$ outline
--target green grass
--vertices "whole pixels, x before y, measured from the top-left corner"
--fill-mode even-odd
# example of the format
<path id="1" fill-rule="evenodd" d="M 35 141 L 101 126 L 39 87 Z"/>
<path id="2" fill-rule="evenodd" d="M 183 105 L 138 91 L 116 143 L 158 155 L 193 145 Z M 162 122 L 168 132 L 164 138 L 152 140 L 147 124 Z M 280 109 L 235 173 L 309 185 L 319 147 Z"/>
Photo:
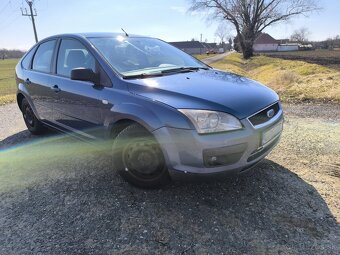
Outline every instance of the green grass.
<path id="1" fill-rule="evenodd" d="M 4 104 L 15 100 L 16 87 L 15 76 L 15 67 L 18 62 L 18 59 L 7 59 L 3 60 L 0 60 L 0 104 Z"/>
<path id="2" fill-rule="evenodd" d="M 278 58 L 274 58 L 262 55 L 260 56 L 256 56 L 249 60 L 242 59 L 241 55 L 237 53 L 233 53 L 221 61 L 211 64 L 215 68 L 236 73 L 258 81 L 267 85 L 276 91 L 280 96 L 282 101 L 296 101 L 294 102 L 307 101 L 340 102 L 340 71 L 326 66 L 308 63 L 303 61 L 293 60 L 285 60 Z"/>

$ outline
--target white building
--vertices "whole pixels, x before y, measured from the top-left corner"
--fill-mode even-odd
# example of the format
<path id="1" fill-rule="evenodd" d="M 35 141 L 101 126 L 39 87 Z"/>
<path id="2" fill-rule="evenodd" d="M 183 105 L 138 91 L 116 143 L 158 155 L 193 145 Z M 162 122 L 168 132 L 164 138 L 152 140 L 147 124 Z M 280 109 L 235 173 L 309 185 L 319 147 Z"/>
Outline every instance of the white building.
<path id="1" fill-rule="evenodd" d="M 253 46 L 253 50 L 256 52 L 263 52 L 272 51 L 276 51 L 278 50 L 279 42 L 272 37 L 268 34 L 264 33 L 261 33 L 256 39 Z"/>
<path id="2" fill-rule="evenodd" d="M 281 52 L 292 51 L 298 51 L 299 49 L 299 44 L 295 43 L 297 44 L 281 44 L 279 45 L 277 50 Z"/>

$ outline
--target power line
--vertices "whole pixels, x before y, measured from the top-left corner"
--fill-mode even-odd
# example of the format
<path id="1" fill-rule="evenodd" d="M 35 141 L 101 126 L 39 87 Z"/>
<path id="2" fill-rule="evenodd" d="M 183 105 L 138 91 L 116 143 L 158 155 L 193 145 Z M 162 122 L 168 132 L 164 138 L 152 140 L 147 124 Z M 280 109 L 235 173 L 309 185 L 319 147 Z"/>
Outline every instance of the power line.
<path id="1" fill-rule="evenodd" d="M 33 13 L 33 8 L 32 8 L 34 0 L 25 0 L 29 7 L 29 11 L 31 11 L 28 13 L 26 8 L 23 10 L 21 7 L 22 16 L 27 16 L 31 18 L 33 29 L 34 31 L 35 41 L 38 42 L 38 38 L 36 29 L 34 17 L 37 16 L 37 13 L 35 9 L 34 8 L 35 13 Z"/>
<path id="2" fill-rule="evenodd" d="M 19 1 L 21 0 L 16 0 L 12 1 L 14 0 L 9 0 L 9 3 L 10 9 L 12 12 L 15 11 L 15 13 L 20 6 L 22 7 L 23 5 L 23 0 Z"/>

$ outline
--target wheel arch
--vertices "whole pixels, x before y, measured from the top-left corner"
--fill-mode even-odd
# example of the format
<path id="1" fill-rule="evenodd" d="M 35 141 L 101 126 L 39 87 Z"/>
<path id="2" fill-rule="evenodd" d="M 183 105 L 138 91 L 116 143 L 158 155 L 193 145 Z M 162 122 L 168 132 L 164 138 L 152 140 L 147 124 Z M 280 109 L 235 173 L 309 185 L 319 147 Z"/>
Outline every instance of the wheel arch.
<path id="1" fill-rule="evenodd" d="M 17 101 L 17 104 L 20 110 L 23 110 L 21 109 L 22 103 L 22 102 L 25 97 L 22 93 L 19 92 L 16 97 Z"/>
<path id="2" fill-rule="evenodd" d="M 146 107 L 144 107 L 138 104 L 132 103 L 124 103 L 113 106 L 111 110 L 111 114 L 105 119 L 105 126 L 109 127 L 109 130 L 113 130 L 116 129 L 121 130 L 130 124 L 137 123 L 151 133 L 156 129 L 160 128 L 164 125 L 157 115 L 152 111 Z M 114 135 L 116 132 L 110 133 Z"/>
<path id="3" fill-rule="evenodd" d="M 121 119 L 113 123 L 111 123 L 109 128 L 110 132 L 110 138 L 111 136 L 114 140 L 116 138 L 119 133 L 127 127 L 133 124 L 139 124 L 139 125 L 141 124 L 131 119 L 125 118 L 126 119 Z"/>

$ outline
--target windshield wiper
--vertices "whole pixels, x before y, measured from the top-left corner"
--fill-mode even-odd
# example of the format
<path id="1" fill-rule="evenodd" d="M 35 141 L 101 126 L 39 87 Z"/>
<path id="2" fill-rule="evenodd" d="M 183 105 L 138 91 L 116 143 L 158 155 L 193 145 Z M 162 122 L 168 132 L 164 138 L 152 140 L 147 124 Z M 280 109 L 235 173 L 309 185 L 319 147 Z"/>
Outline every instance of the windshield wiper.
<path id="1" fill-rule="evenodd" d="M 163 74 L 161 73 L 152 73 L 154 74 L 140 73 L 142 74 L 127 75 L 123 76 L 123 79 L 135 79 L 142 78 L 140 79 L 154 77 L 159 76 L 163 76 Z"/>
<path id="2" fill-rule="evenodd" d="M 167 74 L 178 73 L 196 71 L 201 69 L 206 70 L 210 69 L 207 67 L 206 67 L 181 67 L 177 68 L 167 69 L 160 72 L 154 73 L 145 73 L 129 75 L 125 75 L 124 74 L 123 79 L 136 79 L 140 78 L 140 79 L 152 77 L 162 76 Z"/>
<path id="3" fill-rule="evenodd" d="M 181 67 L 177 68 L 174 68 L 161 71 L 162 74 L 173 73 L 189 72 L 194 71 L 200 70 L 201 69 L 206 70 L 210 69 L 207 67 Z"/>

